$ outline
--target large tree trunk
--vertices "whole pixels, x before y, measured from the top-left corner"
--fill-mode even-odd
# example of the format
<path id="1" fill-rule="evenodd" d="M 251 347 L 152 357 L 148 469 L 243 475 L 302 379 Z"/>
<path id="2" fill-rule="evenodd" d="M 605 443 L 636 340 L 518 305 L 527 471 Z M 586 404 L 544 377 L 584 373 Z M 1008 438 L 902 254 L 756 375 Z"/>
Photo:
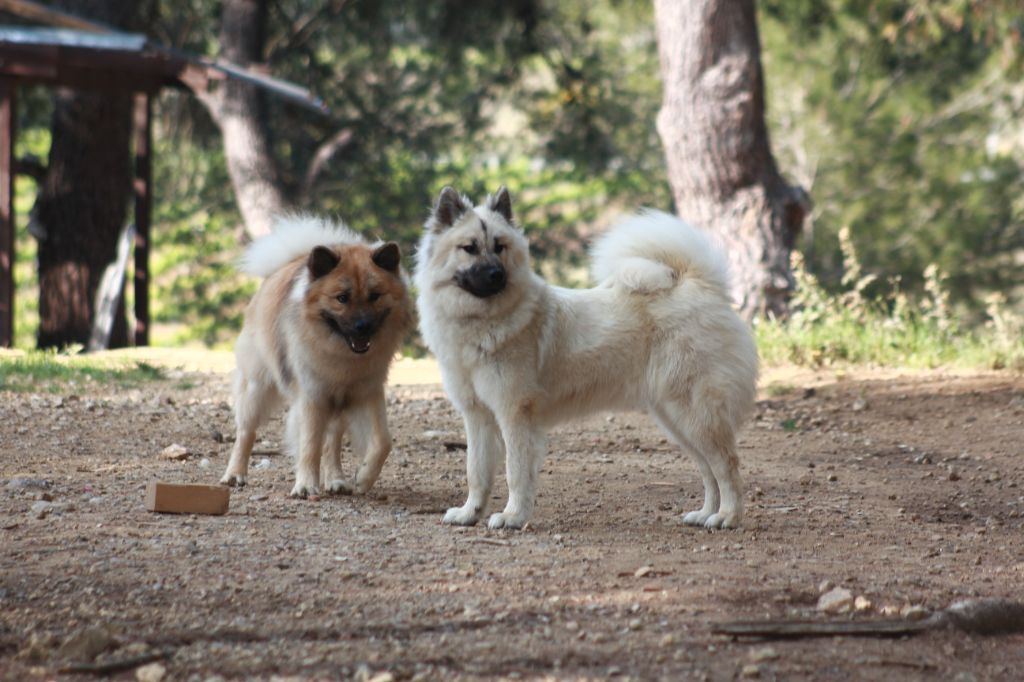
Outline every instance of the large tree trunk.
<path id="1" fill-rule="evenodd" d="M 272 141 L 267 119 L 267 103 L 264 93 L 250 84 L 229 78 L 215 96 L 202 99 L 222 132 L 225 153 L 237 203 L 249 237 L 256 238 L 270 232 L 274 216 L 289 207 L 283 193 L 272 148 Z M 220 40 L 222 58 L 243 67 L 262 62 L 268 9 L 266 0 L 225 0 L 221 19 Z"/>
<path id="2" fill-rule="evenodd" d="M 130 152 L 131 110 L 130 95 L 62 90 L 55 97 L 48 168 L 37 201 L 35 220 L 38 240 L 40 325 L 37 340 L 39 348 L 86 344 L 90 336 L 96 291 L 106 267 L 116 259 L 118 237 L 126 221 L 131 187 L 132 169 Z M 123 27 L 134 27 L 140 8 L 136 0 L 105 0 L 90 3 L 90 18 Z M 111 347 L 125 346 L 129 340 L 122 296 L 110 338 Z M 72 10 L 75 2 L 65 2 L 64 6 Z"/>
<path id="3" fill-rule="evenodd" d="M 734 299 L 748 320 L 759 314 L 785 315 L 793 283 L 789 257 L 810 202 L 802 188 L 791 186 L 781 177 L 771 153 L 764 117 L 763 81 L 754 0 L 654 0 L 664 95 L 657 125 L 666 153 L 669 178 L 679 216 L 718 234 L 727 248 L 732 267 Z"/>

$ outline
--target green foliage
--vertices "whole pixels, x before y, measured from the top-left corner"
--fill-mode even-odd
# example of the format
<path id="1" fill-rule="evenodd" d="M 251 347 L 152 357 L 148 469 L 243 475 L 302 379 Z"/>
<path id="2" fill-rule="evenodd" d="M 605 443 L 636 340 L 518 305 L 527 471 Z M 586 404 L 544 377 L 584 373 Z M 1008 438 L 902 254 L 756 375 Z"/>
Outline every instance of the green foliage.
<path id="1" fill-rule="evenodd" d="M 961 0 L 875 0 L 863 3 L 771 0 L 760 5 L 771 129 L 780 165 L 811 191 L 816 206 L 801 247 L 811 268 L 830 289 L 839 284 L 841 251 L 838 239 L 840 227 L 847 227 L 868 268 L 901 277 L 903 287 L 920 293 L 929 264 L 948 274 L 948 291 L 956 302 L 980 302 L 985 292 L 1023 285 L 1022 270 L 1012 264 L 1024 245 L 1024 172 L 1021 162 L 1020 123 L 1024 110 L 1020 5 L 1016 2 Z"/>
<path id="2" fill-rule="evenodd" d="M 240 273 L 234 263 L 241 254 L 243 231 L 235 211 L 223 155 L 219 150 L 202 153 L 190 144 L 173 145 L 164 140 L 156 145 L 154 185 L 158 199 L 155 203 L 151 273 L 154 291 L 151 297 L 151 314 L 154 324 L 152 342 L 156 345 L 179 345 L 197 342 L 217 349 L 230 345 L 242 324 L 245 306 L 255 290 L 256 282 Z"/>
<path id="3" fill-rule="evenodd" d="M 970 327 L 963 314 L 952 307 L 942 272 L 934 264 L 926 268 L 925 294 L 914 301 L 900 290 L 898 277 L 891 278 L 882 293 L 870 293 L 874 275 L 862 275 L 858 258 L 847 232 L 840 233 L 845 273 L 842 290 L 836 295 L 827 293 L 815 276 L 808 272 L 801 257 L 797 254 L 794 270 L 798 285 L 792 317 L 785 321 L 761 321 L 756 328 L 758 343 L 763 362 L 769 365 L 790 363 L 816 367 L 851 364 L 922 367 L 957 365 L 976 368 L 1024 370 L 1024 317 L 1007 308 L 1003 295 L 995 294 L 988 299 L 986 324 Z"/>
<path id="4" fill-rule="evenodd" d="M 0 356 L 0 391 L 35 392 L 59 393 L 84 391 L 95 385 L 107 385 L 122 388 L 136 388 L 154 381 L 160 381 L 166 378 L 162 369 L 144 362 L 117 362 L 81 356 L 75 357 L 40 351 L 16 356 Z"/>
<path id="5" fill-rule="evenodd" d="M 15 178 L 15 210 L 16 216 L 14 276 L 16 292 L 15 309 L 15 333 L 14 346 L 24 348 L 34 347 L 39 324 L 38 307 L 38 280 L 36 266 L 37 247 L 35 239 L 30 236 L 28 230 L 29 215 L 35 200 L 36 192 L 35 180 L 18 174 Z M 50 133 L 47 127 L 36 125 L 19 132 L 15 152 L 18 158 L 46 159 L 50 144 Z M 48 113 L 48 108 L 41 108 Z"/>
<path id="6" fill-rule="evenodd" d="M 780 168 L 810 191 L 816 205 L 803 236 L 797 313 L 789 324 L 762 323 L 757 330 L 770 361 L 1013 365 L 1020 364 L 1021 292 L 1024 282 L 1024 96 L 1019 3 L 1014 0 L 872 0 L 868 2 L 765 0 L 759 6 L 770 133 Z M 268 109 L 283 185 L 299 208 L 338 216 L 366 235 L 400 240 L 408 264 L 429 206 L 442 186 L 451 183 L 478 200 L 504 183 L 513 191 L 515 216 L 528 229 L 539 270 L 559 284 L 583 285 L 586 241 L 618 214 L 643 206 L 672 208 L 655 120 L 661 97 L 651 4 L 637 0 L 534 0 L 410 3 L 397 0 L 282 0 L 270 3 L 265 60 L 272 74 L 306 85 L 332 108 L 327 121 L 271 98 Z M 233 267 L 245 243 L 216 127 L 195 98 L 165 91 L 157 102 L 152 309 L 154 344 L 232 344 L 255 283 Z M 158 1 L 150 34 L 165 45 L 216 56 L 221 4 L 212 0 Z M 24 228 L 35 195 L 32 181 L 18 178 L 17 345 L 31 347 L 35 336 L 34 243 Z M 50 107 L 43 90 L 35 87 L 21 97 L 19 152 L 46 158 Z M 349 135 L 310 189 L 303 176 L 325 141 L 345 130 Z"/>

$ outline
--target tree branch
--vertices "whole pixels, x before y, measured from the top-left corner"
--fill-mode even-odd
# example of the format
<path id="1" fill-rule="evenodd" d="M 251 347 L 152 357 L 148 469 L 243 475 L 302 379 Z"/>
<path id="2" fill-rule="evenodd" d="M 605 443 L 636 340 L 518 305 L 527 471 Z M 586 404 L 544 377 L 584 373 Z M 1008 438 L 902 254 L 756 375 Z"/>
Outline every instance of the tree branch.
<path id="1" fill-rule="evenodd" d="M 313 188 L 320 176 L 334 157 L 352 144 L 354 137 L 354 132 L 349 126 L 339 130 L 318 146 L 305 174 L 300 191 L 300 204 L 308 203 Z"/>

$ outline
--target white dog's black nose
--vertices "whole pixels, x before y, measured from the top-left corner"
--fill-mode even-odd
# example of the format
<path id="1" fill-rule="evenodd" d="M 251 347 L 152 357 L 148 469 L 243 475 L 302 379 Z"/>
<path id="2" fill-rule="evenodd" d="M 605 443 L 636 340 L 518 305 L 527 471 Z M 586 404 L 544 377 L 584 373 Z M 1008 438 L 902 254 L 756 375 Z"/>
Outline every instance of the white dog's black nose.
<path id="1" fill-rule="evenodd" d="M 506 280 L 506 273 L 503 267 L 497 266 L 492 266 L 485 275 L 488 283 L 499 290 L 504 287 Z"/>
<path id="2" fill-rule="evenodd" d="M 479 263 L 456 276 L 457 283 L 462 289 L 479 298 L 486 298 L 501 292 L 505 288 L 507 281 L 507 274 L 505 268 L 500 263 Z"/>

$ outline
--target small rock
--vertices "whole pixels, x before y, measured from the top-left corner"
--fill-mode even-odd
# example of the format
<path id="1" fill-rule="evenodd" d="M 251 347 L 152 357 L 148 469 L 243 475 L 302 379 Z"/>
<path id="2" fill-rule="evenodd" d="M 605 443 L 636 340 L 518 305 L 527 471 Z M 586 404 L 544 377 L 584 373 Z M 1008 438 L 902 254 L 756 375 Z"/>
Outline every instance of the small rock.
<path id="1" fill-rule="evenodd" d="M 38 519 L 43 519 L 51 512 L 53 505 L 51 502 L 45 501 L 36 501 L 31 507 L 31 512 L 34 517 Z"/>
<path id="2" fill-rule="evenodd" d="M 631 630 L 636 631 L 641 629 L 643 624 L 641 619 L 637 618 L 633 618 L 628 623 L 628 628 Z"/>
<path id="3" fill-rule="evenodd" d="M 116 643 L 114 636 L 106 626 L 91 626 L 79 630 L 72 634 L 60 647 L 59 653 L 64 659 L 84 662 L 91 661 L 99 654 L 113 647 Z"/>
<path id="4" fill-rule="evenodd" d="M 860 398 L 855 400 L 852 406 L 853 411 L 857 411 L 858 412 L 867 409 L 868 404 L 865 399 Z"/>
<path id="5" fill-rule="evenodd" d="M 633 575 L 637 578 L 641 578 L 646 576 L 650 574 L 654 570 L 652 565 L 646 565 L 637 569 Z"/>
<path id="6" fill-rule="evenodd" d="M 817 610 L 829 613 L 843 613 L 849 611 L 853 603 L 853 594 L 848 590 L 841 587 L 837 587 L 821 595 L 817 604 Z"/>
<path id="7" fill-rule="evenodd" d="M 862 595 L 858 595 L 854 601 L 854 611 L 864 611 L 872 609 L 872 602 Z"/>
<path id="8" fill-rule="evenodd" d="M 773 660 L 779 658 L 779 654 L 776 649 L 770 646 L 766 646 L 752 651 L 750 655 L 751 660 L 755 662 L 761 662 Z"/>
<path id="9" fill-rule="evenodd" d="M 920 605 L 906 605 L 900 611 L 900 615 L 907 620 L 921 620 L 928 616 L 928 610 Z"/>
<path id="10" fill-rule="evenodd" d="M 580 626 L 579 626 L 578 622 L 574 621 L 568 621 L 565 625 L 566 630 L 573 632 L 578 631 Z"/>
<path id="11" fill-rule="evenodd" d="M 40 663 L 48 659 L 56 645 L 56 639 L 52 634 L 33 632 L 31 635 L 27 644 L 18 654 L 18 658 L 26 660 L 33 663 Z"/>
<path id="12" fill-rule="evenodd" d="M 663 635 L 659 641 L 659 645 L 666 648 L 671 646 L 675 644 L 676 640 L 675 635 L 668 633 Z"/>
<path id="13" fill-rule="evenodd" d="M 834 585 L 830 580 L 826 579 L 819 583 L 818 588 L 819 595 L 831 590 Z"/>
<path id="14" fill-rule="evenodd" d="M 166 675 L 166 669 L 164 665 L 158 662 L 154 662 L 140 667 L 135 670 L 135 677 L 138 682 L 161 682 Z"/>
<path id="15" fill-rule="evenodd" d="M 179 444 L 171 444 L 162 450 L 159 458 L 174 461 L 182 461 L 188 459 L 191 453 L 187 448 Z"/>
<path id="16" fill-rule="evenodd" d="M 49 488 L 51 484 L 48 480 L 23 476 L 15 476 L 8 481 L 6 485 L 7 489 L 11 491 L 32 489 L 35 490 L 45 490 Z"/>
<path id="17" fill-rule="evenodd" d="M 204 457 L 200 460 L 198 464 L 200 468 L 206 469 L 210 467 L 211 466 L 211 462 L 209 458 Z"/>
<path id="18" fill-rule="evenodd" d="M 745 678 L 755 678 L 760 676 L 760 667 L 754 664 L 748 664 L 743 666 L 741 670 L 741 676 Z"/>
<path id="19" fill-rule="evenodd" d="M 268 469 L 272 466 L 271 460 L 266 457 L 262 457 L 254 466 L 254 468 L 259 470 Z"/>
<path id="20" fill-rule="evenodd" d="M 368 682 L 394 682 L 394 674 L 385 671 L 377 674 L 369 678 Z"/>

